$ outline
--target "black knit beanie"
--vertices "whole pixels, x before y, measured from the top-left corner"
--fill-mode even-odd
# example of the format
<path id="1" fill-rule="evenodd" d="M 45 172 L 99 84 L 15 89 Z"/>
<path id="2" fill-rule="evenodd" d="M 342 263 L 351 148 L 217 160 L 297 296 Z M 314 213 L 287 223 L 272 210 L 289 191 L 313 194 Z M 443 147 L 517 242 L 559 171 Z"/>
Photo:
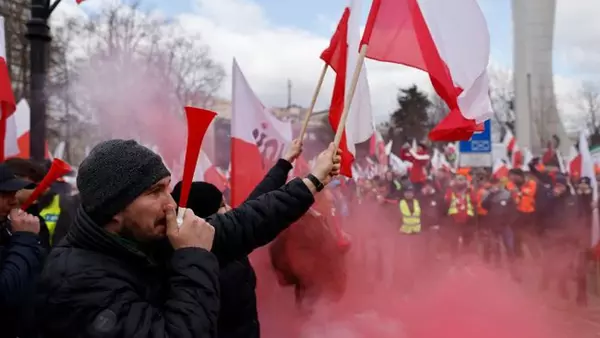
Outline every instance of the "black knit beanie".
<path id="1" fill-rule="evenodd" d="M 193 182 L 191 186 L 188 201 L 186 207 L 192 210 L 197 217 L 205 218 L 216 213 L 220 207 L 223 199 L 223 196 L 220 190 L 212 184 L 205 182 Z M 181 190 L 182 182 L 180 181 L 175 186 L 172 193 L 173 198 L 179 203 L 179 199 L 181 194 Z"/>
<path id="2" fill-rule="evenodd" d="M 95 146 L 79 167 L 77 179 L 77 185 L 80 195 L 82 207 L 97 224 L 103 225 L 109 222 L 113 216 L 123 210 L 139 196 L 157 182 L 166 177 L 170 176 L 170 173 L 163 163 L 161 157 L 149 149 L 132 140 L 121 140 L 117 139 L 103 142 Z"/>

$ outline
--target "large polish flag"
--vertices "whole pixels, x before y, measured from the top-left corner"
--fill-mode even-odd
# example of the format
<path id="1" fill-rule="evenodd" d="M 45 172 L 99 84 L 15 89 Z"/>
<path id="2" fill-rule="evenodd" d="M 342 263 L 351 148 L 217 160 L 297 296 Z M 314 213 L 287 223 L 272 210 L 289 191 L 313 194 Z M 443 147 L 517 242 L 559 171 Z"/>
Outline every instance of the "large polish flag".
<path id="1" fill-rule="evenodd" d="M 447 104 L 451 111 L 429 134 L 431 140 L 448 142 L 469 139 L 473 133 L 479 131 L 480 124 L 491 117 L 493 113 L 489 96 L 489 81 L 487 71 L 490 53 L 490 39 L 486 21 L 476 0 L 373 0 L 361 45 L 368 45 L 366 58 L 405 65 L 422 70 L 429 74 L 434 89 Z"/>
<path id="2" fill-rule="evenodd" d="M 2 145 L 0 148 L 0 161 L 4 160 L 7 156 L 9 154 L 15 151 L 14 144 L 14 135 L 11 135 L 8 130 L 8 119 L 12 116 L 16 109 L 16 103 L 12 89 L 9 69 L 7 64 L 6 53 L 5 24 L 3 16 L 0 16 L 0 140 L 2 141 Z"/>
<path id="3" fill-rule="evenodd" d="M 344 10 L 341 18 L 328 46 L 321 55 L 321 59 L 336 72 L 336 76 L 329 114 L 329 120 L 333 130 L 336 131 L 342 116 L 350 89 L 358 57 L 358 48 L 360 40 L 360 28 L 359 28 L 362 0 L 351 0 Z M 345 176 L 352 177 L 352 163 L 356 155 L 355 144 L 367 141 L 374 133 L 370 96 L 365 66 L 363 61 L 363 68 L 359 76 L 355 93 L 353 97 L 348 115 L 340 143 L 340 148 L 343 152 L 340 173 Z"/>
<path id="4" fill-rule="evenodd" d="M 236 207 L 243 202 L 262 179 L 271 166 L 282 156 L 285 149 L 292 140 L 292 128 L 291 123 L 277 120 L 260 101 L 250 87 L 236 60 L 234 58 L 232 74 L 233 81 L 232 98 L 231 154 L 231 169 L 230 173 L 231 195 L 231 206 Z"/>

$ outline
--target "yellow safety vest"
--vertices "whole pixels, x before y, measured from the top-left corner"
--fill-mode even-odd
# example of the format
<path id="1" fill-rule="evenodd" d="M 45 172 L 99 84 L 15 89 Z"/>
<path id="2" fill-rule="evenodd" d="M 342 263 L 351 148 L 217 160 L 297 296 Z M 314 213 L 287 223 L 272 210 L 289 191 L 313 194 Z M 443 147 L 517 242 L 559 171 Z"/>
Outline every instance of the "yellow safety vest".
<path id="1" fill-rule="evenodd" d="M 451 204 L 448 211 L 448 215 L 453 215 L 458 214 L 459 211 L 457 207 L 457 200 L 458 200 L 455 194 L 453 193 L 452 192 L 451 200 Z M 473 206 L 471 202 L 471 199 L 470 194 L 467 193 L 466 199 L 467 205 L 467 215 L 470 216 L 474 216 L 474 211 Z"/>
<path id="2" fill-rule="evenodd" d="M 421 213 L 421 209 L 418 200 L 413 199 L 413 211 L 412 215 L 407 202 L 405 199 L 401 200 L 399 205 L 400 209 L 403 219 L 403 223 L 399 231 L 406 234 L 412 234 L 421 232 L 421 218 L 420 220 Z"/>
<path id="3" fill-rule="evenodd" d="M 60 203 L 60 198 L 57 193 L 53 198 L 50 204 L 41 211 L 40 215 L 44 220 L 48 229 L 50 238 L 50 244 L 52 244 L 52 238 L 55 231 L 56 225 L 61 212 Z"/>

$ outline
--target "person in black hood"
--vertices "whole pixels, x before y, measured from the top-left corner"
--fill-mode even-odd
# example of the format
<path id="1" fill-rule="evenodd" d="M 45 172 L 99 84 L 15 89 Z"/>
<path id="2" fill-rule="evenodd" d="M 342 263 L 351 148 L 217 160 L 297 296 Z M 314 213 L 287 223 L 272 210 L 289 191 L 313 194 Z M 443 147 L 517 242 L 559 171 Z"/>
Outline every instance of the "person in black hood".
<path id="1" fill-rule="evenodd" d="M 36 337 L 35 327 L 32 308 L 35 292 L 35 286 L 42 269 L 45 251 L 39 240 L 40 219 L 18 209 L 17 192 L 29 186 L 32 183 L 18 178 L 6 164 L 0 164 L 0 332 L 0 336 L 8 338 L 25 338 Z"/>
<path id="2" fill-rule="evenodd" d="M 234 210 L 202 219 L 186 208 L 182 225 L 178 227 L 170 188 L 170 174 L 157 154 L 131 140 L 110 140 L 97 145 L 79 167 L 77 182 L 81 200 L 81 206 L 65 239 L 52 250 L 43 272 L 37 295 L 36 314 L 39 329 L 45 338 L 98 337 L 108 338 L 125 337 L 217 337 L 217 324 L 219 308 L 219 267 L 249 254 L 254 249 L 271 241 L 281 230 L 301 217 L 314 201 L 314 195 L 339 172 L 340 155 L 335 154 L 333 144 L 319 156 L 312 174 L 303 179 L 295 179 L 276 190 L 246 202 Z"/>
<path id="3" fill-rule="evenodd" d="M 221 291 L 221 305 L 218 322 L 218 336 L 222 338 L 247 338 L 260 337 L 260 329 L 257 310 L 255 290 L 256 286 L 256 275 L 247 256 L 242 256 L 226 265 L 221 266 L 219 280 Z M 191 187 L 187 205 L 197 216 L 205 218 L 217 213 L 223 214 L 231 209 L 225 201 L 223 195 L 216 186 L 205 182 L 193 182 Z M 300 140 L 294 140 L 289 150 L 270 170 L 265 177 L 250 194 L 248 200 L 255 199 L 263 194 L 277 189 L 285 184 L 289 173 L 292 168 L 292 163 L 300 154 L 302 150 Z M 179 202 L 182 182 L 178 182 L 175 186 L 172 193 L 174 199 Z"/>

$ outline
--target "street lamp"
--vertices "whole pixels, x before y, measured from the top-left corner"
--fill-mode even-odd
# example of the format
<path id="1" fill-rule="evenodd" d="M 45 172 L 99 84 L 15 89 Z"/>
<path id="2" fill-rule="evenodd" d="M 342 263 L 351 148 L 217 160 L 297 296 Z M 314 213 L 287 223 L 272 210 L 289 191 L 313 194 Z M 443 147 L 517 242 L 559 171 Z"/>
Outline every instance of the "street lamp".
<path id="1" fill-rule="evenodd" d="M 45 159 L 46 151 L 46 101 L 45 89 L 47 73 L 47 67 L 49 59 L 49 47 L 51 39 L 48 23 L 48 18 L 61 0 L 55 0 L 51 5 L 49 0 L 31 0 L 31 17 L 27 24 L 28 29 L 25 37 L 30 41 L 30 152 L 30 156 L 33 160 L 42 161 Z"/>

